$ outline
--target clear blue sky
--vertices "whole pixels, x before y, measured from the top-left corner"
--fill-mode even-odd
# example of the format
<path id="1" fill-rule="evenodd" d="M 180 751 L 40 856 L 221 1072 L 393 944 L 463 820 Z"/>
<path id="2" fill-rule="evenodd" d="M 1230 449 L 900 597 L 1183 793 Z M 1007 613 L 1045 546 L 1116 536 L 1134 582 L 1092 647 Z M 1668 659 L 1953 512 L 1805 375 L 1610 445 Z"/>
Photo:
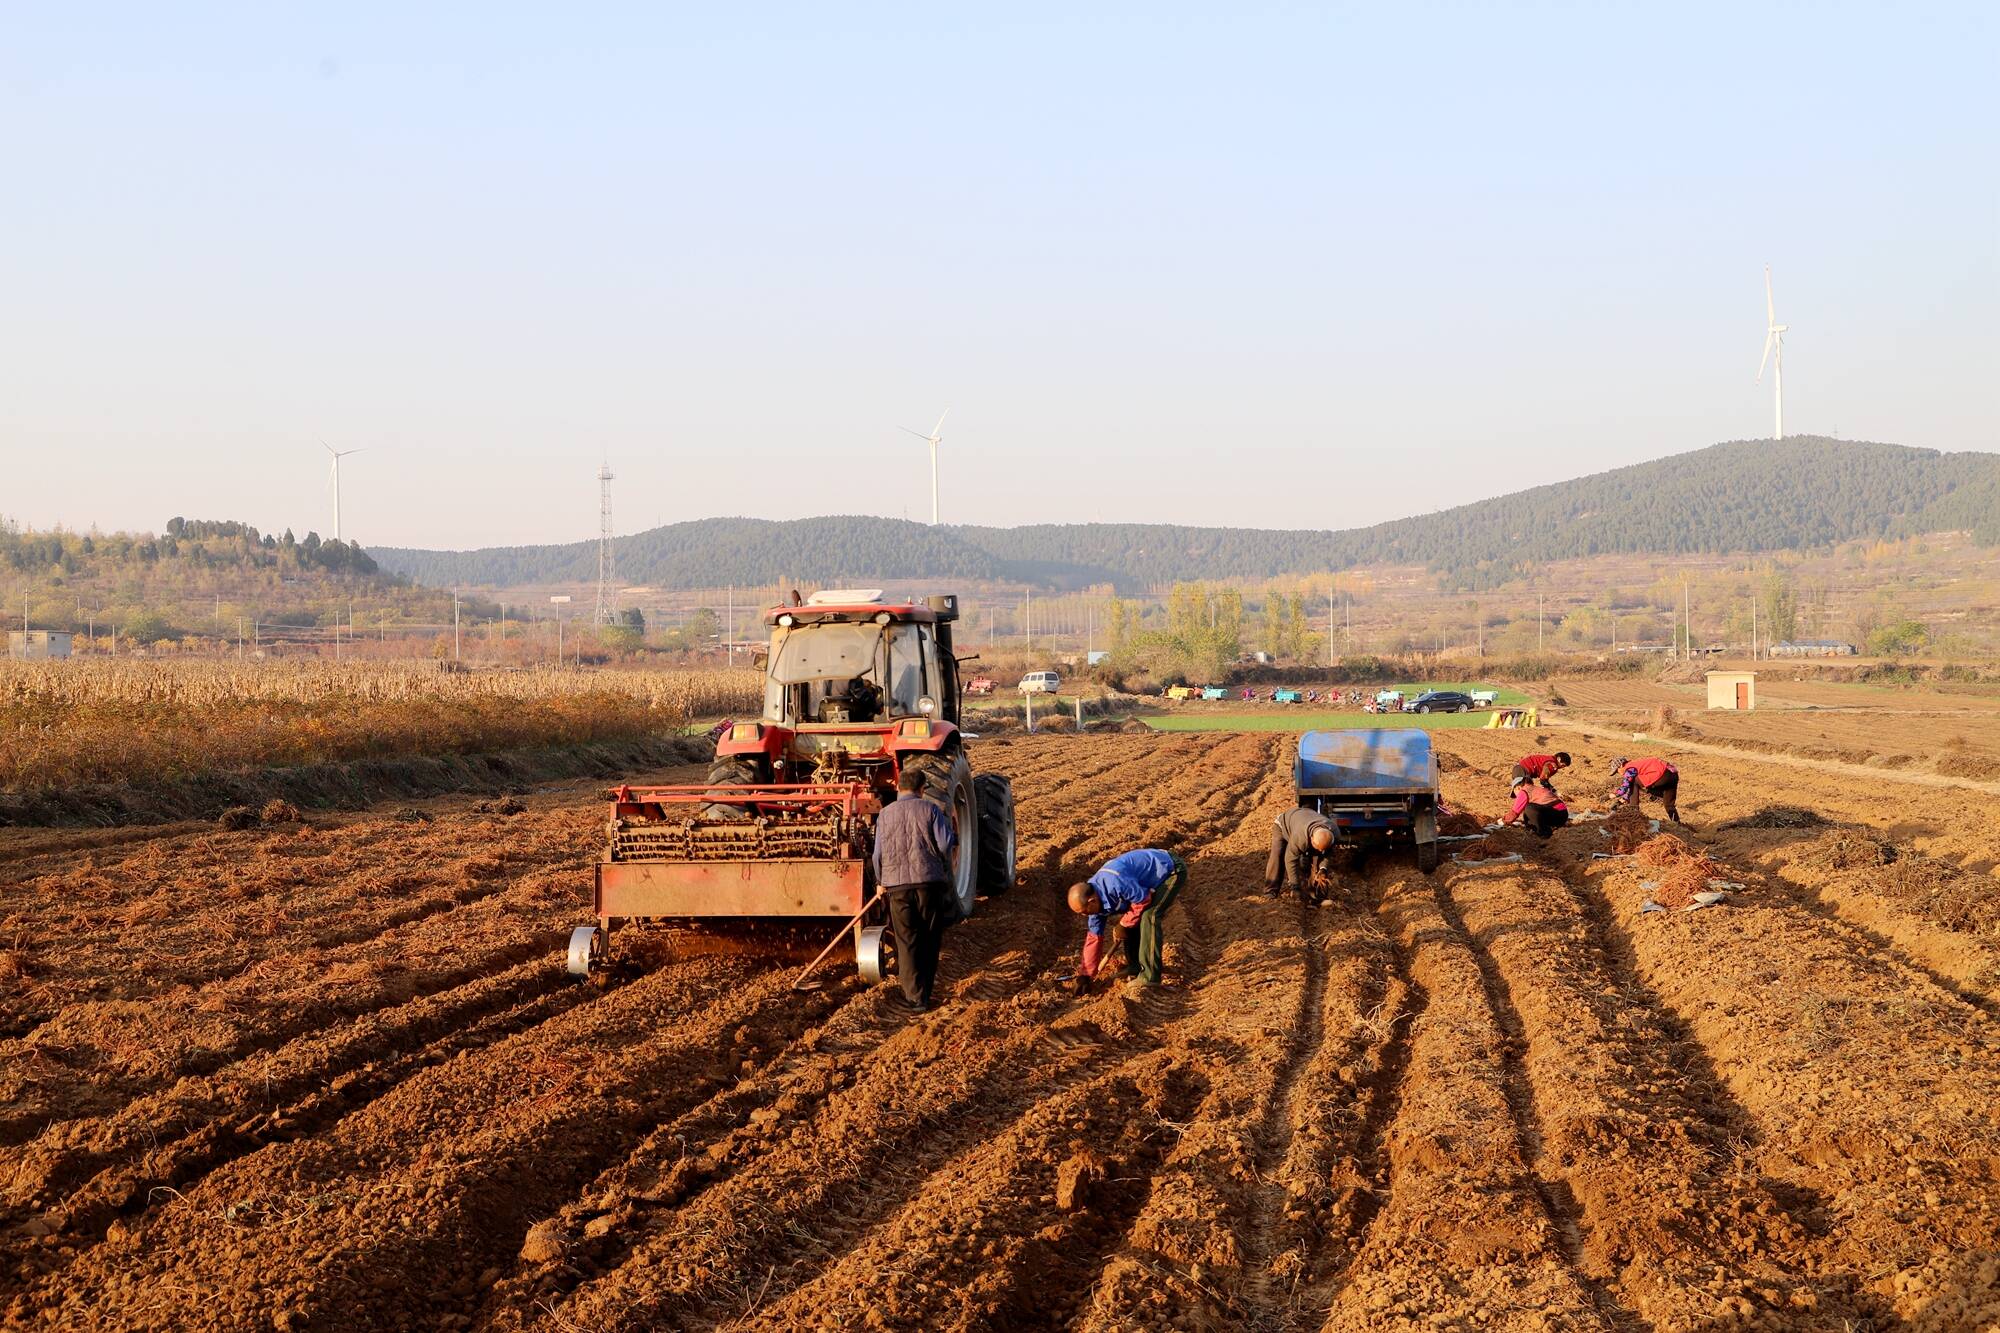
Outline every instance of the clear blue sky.
<path id="1" fill-rule="evenodd" d="M 458 546 L 593 536 L 599 456 L 612 460 L 620 531 L 709 514 L 928 513 L 924 446 L 894 428 L 927 425 L 946 405 L 946 521 L 1158 520 L 1339 528 L 1771 430 L 1770 389 L 1752 386 L 1763 336 L 1762 265 L 1772 262 L 1787 339 L 1787 427 L 1956 450 L 2000 442 L 2000 70 L 1993 5 L 1327 6 L 941 6 L 89 5 L 11 6 L 0 56 L 0 513 L 34 524 L 157 527 L 174 513 L 330 531 L 322 437 L 347 449 L 346 531 L 375 544 Z"/>

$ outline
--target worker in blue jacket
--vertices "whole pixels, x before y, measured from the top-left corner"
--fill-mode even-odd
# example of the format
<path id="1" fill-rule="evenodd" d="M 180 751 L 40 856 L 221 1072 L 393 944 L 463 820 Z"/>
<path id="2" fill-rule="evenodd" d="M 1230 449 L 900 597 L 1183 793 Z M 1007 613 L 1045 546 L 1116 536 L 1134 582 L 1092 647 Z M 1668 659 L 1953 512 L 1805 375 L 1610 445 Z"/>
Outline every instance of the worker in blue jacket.
<path id="1" fill-rule="evenodd" d="M 1187 864 L 1178 856 L 1159 849 L 1137 849 L 1113 858 L 1086 881 L 1071 885 L 1067 896 L 1071 910 L 1087 917 L 1081 965 L 1076 981 L 1078 992 L 1087 991 L 1109 960 L 1102 959 L 1105 925 L 1112 924 L 1114 942 L 1122 945 L 1124 969 L 1145 985 L 1159 985 L 1163 960 L 1161 917 L 1187 882 Z"/>

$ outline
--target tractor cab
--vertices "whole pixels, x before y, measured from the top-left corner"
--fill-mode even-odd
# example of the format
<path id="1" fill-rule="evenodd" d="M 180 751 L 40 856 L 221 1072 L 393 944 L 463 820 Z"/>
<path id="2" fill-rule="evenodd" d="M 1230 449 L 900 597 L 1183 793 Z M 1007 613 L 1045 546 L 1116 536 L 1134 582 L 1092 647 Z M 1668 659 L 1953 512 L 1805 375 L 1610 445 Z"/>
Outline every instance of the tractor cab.
<path id="1" fill-rule="evenodd" d="M 774 608 L 766 617 L 772 628 L 766 666 L 765 721 L 780 726 L 879 724 L 913 718 L 932 718 L 956 723 L 958 714 L 956 669 L 951 657 L 949 629 L 956 607 L 948 607 L 943 620 L 931 605 L 885 605 L 877 589 L 858 592 L 815 593 L 803 606 Z"/>
<path id="2" fill-rule="evenodd" d="M 736 724 L 718 746 L 718 756 L 760 756 L 772 770 L 827 777 L 830 771 L 898 764 L 903 752 L 936 752 L 956 733 L 960 712 L 960 686 L 950 632 L 958 614 L 955 596 L 935 596 L 919 602 L 885 603 L 880 589 L 821 591 L 801 603 L 774 607 L 764 614 L 770 629 L 762 720 Z"/>

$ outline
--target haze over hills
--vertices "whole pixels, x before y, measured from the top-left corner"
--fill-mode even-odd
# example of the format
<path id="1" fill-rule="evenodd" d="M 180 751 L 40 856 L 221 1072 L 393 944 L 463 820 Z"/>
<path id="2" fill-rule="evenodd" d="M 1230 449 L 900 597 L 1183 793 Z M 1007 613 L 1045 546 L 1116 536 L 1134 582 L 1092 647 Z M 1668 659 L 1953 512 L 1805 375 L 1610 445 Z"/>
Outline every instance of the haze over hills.
<path id="1" fill-rule="evenodd" d="M 2000 453 L 1957 453 L 1796 435 L 1781 441 L 1737 441 L 1440 511 L 1345 531 L 1283 530 L 1119 523 L 1033 525 L 1013 528 L 923 524 L 863 515 L 781 521 L 718 517 L 668 525 L 618 539 L 620 579 L 665 589 L 770 584 L 789 579 L 827 583 L 928 577 L 1022 582 L 1050 588 L 1109 584 L 1130 592 L 1187 579 L 1261 579 L 1379 564 L 1424 563 L 1452 587 L 1493 586 L 1540 562 L 1611 553 L 1685 554 L 1809 549 L 1843 541 L 1965 529 L 1983 544 L 2000 545 Z M 453 552 L 370 547 L 381 567 L 423 583 L 504 586 L 589 580 L 595 576 L 595 541 Z"/>

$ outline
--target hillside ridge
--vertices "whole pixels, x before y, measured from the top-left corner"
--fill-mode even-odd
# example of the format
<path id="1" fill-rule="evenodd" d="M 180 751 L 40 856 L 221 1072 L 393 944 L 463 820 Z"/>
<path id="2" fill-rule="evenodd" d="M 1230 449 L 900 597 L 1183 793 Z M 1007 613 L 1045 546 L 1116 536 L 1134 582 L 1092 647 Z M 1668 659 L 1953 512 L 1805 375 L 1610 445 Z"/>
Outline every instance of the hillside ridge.
<path id="1" fill-rule="evenodd" d="M 1615 553 L 1685 554 L 1809 549 L 1843 541 L 1963 528 L 1983 544 L 2000 545 L 2000 454 L 1955 452 L 1796 435 L 1781 441 L 1734 441 L 1424 514 L 1347 530 L 1294 530 L 1127 523 L 1036 524 L 1005 528 L 842 515 L 789 520 L 710 518 L 672 524 L 618 538 L 618 569 L 628 581 L 666 588 L 928 577 L 1012 581 L 1059 589 L 1110 583 L 1127 592 L 1184 579 L 1261 579 L 1381 564 L 1425 564 L 1448 585 L 1470 589 L 1497 585 L 1541 562 Z M 371 546 L 382 567 L 424 583 L 498 586 L 590 580 L 595 575 L 596 543 L 581 542 L 453 552 Z"/>

